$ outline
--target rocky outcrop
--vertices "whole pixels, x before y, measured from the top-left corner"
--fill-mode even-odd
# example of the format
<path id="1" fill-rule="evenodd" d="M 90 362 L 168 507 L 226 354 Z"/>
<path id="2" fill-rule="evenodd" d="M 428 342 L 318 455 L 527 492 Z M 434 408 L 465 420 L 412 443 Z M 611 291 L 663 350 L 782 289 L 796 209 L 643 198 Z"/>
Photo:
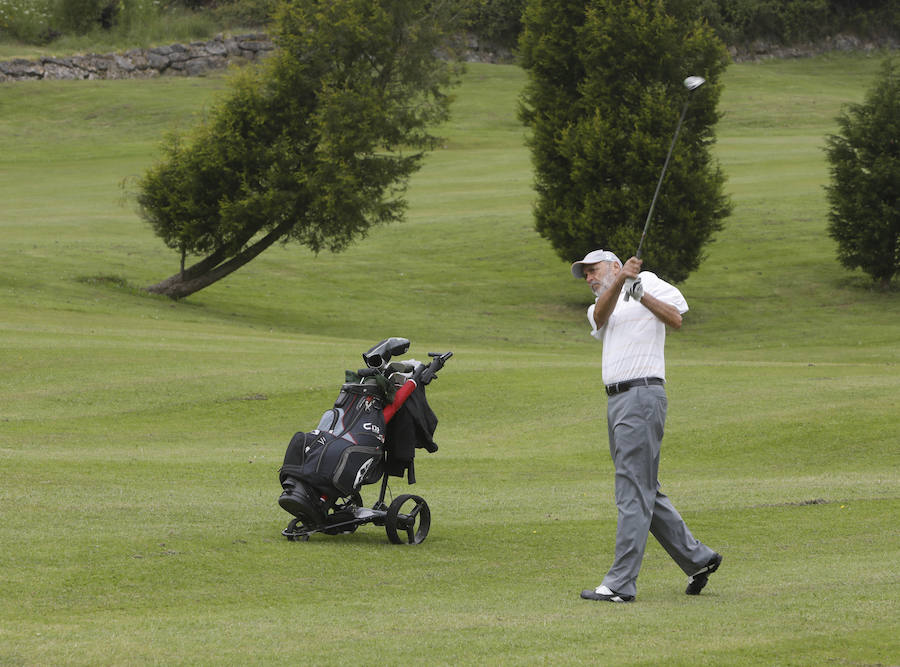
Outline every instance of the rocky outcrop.
<path id="1" fill-rule="evenodd" d="M 223 68 L 232 63 L 243 63 L 258 60 L 274 50 L 274 45 L 266 35 L 248 34 L 237 36 L 218 36 L 209 41 L 155 47 L 148 49 L 136 49 L 118 54 L 88 54 L 61 58 L 47 57 L 34 61 L 19 59 L 0 63 L 0 82 L 49 79 L 61 79 L 65 80 L 149 78 L 165 75 L 194 76 L 202 75 L 211 70 Z"/>

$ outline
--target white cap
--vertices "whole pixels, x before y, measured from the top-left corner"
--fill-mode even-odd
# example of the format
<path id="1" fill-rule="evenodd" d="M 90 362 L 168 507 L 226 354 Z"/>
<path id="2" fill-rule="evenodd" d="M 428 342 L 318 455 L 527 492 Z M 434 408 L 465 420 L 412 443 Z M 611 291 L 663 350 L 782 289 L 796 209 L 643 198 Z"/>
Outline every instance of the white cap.
<path id="1" fill-rule="evenodd" d="M 575 278 L 584 279 L 584 274 L 583 265 L 590 265 L 605 261 L 618 263 L 622 267 L 622 263 L 616 255 L 610 251 L 600 249 L 589 252 L 581 261 L 574 262 L 571 267 L 571 272 Z"/>

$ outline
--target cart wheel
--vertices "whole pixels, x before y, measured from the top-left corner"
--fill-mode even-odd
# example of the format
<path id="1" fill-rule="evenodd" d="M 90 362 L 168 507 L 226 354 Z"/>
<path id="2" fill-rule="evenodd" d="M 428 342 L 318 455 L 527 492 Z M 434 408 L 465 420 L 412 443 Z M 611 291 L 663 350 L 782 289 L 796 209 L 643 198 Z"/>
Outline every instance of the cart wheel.
<path id="1" fill-rule="evenodd" d="M 302 529 L 302 520 L 299 518 L 294 518 L 289 523 L 287 527 L 282 534 L 285 535 L 288 541 L 295 541 L 299 539 L 302 541 L 309 541 L 309 534 L 297 535 L 297 527 L 299 523 Z"/>
<path id="2" fill-rule="evenodd" d="M 425 500 L 419 496 L 408 494 L 403 494 L 394 499 L 390 505 L 385 516 L 385 527 L 388 538 L 393 544 L 420 544 L 425 540 L 430 528 L 430 510 Z M 409 512 L 401 512 L 405 504 Z"/>

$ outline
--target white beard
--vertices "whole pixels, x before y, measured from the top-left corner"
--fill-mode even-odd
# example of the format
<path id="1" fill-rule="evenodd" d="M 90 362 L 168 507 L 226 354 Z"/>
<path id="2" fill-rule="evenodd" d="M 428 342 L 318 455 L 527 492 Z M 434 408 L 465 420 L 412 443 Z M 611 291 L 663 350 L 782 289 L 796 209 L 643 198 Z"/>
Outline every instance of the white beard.
<path id="1" fill-rule="evenodd" d="M 597 284 L 591 286 L 592 292 L 594 294 L 595 298 L 599 296 L 611 287 L 615 279 L 615 275 L 607 275 L 602 278 Z"/>

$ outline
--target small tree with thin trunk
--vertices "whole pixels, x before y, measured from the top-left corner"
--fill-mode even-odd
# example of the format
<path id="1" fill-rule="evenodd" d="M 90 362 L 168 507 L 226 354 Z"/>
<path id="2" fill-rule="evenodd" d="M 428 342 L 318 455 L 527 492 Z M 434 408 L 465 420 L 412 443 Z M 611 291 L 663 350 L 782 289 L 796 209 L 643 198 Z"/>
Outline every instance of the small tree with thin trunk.
<path id="1" fill-rule="evenodd" d="M 868 92 L 863 104 L 853 104 L 837 118 L 841 134 L 827 136 L 826 154 L 830 164 L 831 184 L 826 189 L 830 207 L 828 233 L 838 243 L 838 261 L 849 269 L 860 268 L 878 282 L 882 289 L 888 289 L 892 278 L 900 271 L 900 74 L 893 59 L 886 59 L 878 79 Z"/>
<path id="2" fill-rule="evenodd" d="M 428 129 L 448 117 L 449 101 L 446 90 L 455 77 L 453 65 L 436 57 L 449 23 L 441 13 L 444 3 L 424 3 L 417 0 L 283 0 L 276 17 L 276 52 L 260 69 L 247 69 L 233 76 L 227 95 L 212 109 L 208 120 L 186 135 L 167 138 L 161 161 L 148 170 L 139 182 L 138 202 L 142 214 L 159 237 L 180 256 L 180 271 L 146 289 L 178 299 L 205 288 L 240 268 L 277 242 L 298 242 L 314 250 L 341 251 L 374 225 L 401 220 L 405 209 L 404 191 L 409 177 L 419 168 L 423 155 L 439 141 Z"/>

